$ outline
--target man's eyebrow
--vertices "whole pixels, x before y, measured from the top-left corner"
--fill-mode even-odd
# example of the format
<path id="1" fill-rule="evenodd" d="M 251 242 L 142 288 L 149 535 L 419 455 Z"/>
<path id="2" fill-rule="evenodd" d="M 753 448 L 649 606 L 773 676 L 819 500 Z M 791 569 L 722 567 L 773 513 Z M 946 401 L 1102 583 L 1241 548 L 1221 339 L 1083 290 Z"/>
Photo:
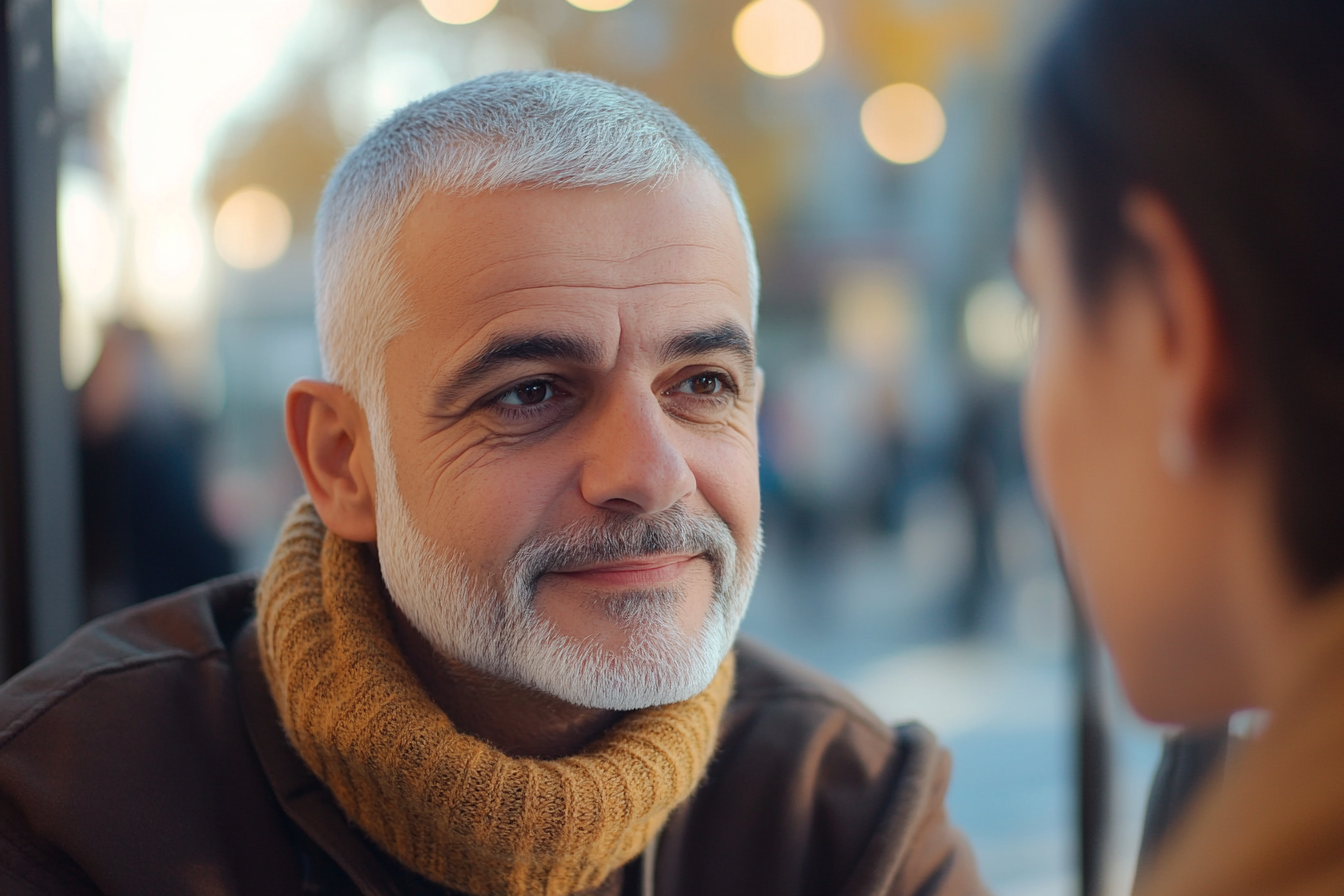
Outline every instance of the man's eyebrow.
<path id="1" fill-rule="evenodd" d="M 443 379 L 437 390 L 436 400 L 439 407 L 448 407 L 459 401 L 462 395 L 488 378 L 501 367 L 520 361 L 557 361 L 590 366 L 601 364 L 603 353 L 600 344 L 585 338 L 560 334 L 537 333 L 525 335 L 500 335 L 493 338 L 473 357 Z"/>
<path id="2" fill-rule="evenodd" d="M 664 363 L 696 356 L 725 351 L 735 355 L 748 367 L 755 368 L 755 352 L 754 343 L 749 333 L 736 323 L 724 323 L 711 328 L 686 332 L 671 338 L 664 344 L 661 354 Z"/>

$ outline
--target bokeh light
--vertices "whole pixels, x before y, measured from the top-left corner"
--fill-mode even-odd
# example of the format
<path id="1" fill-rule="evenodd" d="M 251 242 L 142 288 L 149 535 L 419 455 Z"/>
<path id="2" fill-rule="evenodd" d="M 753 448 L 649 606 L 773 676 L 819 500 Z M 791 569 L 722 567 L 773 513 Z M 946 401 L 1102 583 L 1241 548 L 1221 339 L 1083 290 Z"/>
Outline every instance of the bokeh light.
<path id="1" fill-rule="evenodd" d="M 861 128 L 867 142 L 878 155 L 891 162 L 899 164 L 919 163 L 934 154 L 943 142 L 946 130 L 946 118 L 940 103 L 930 91 L 916 84 L 902 83 L 883 87 L 868 97 L 861 109 Z"/>
<path id="2" fill-rule="evenodd" d="M 734 23 L 733 41 L 738 54 L 747 65 L 759 73 L 774 77 L 787 77 L 799 74 L 812 67 L 821 57 L 824 46 L 824 28 L 816 11 L 803 0 L 757 0 L 741 10 Z"/>
<path id="3" fill-rule="evenodd" d="M 62 376 L 68 388 L 78 389 L 89 375 L 100 351 L 102 327 L 115 315 L 120 251 L 118 230 L 112 204 L 102 177 L 90 169 L 77 166 L 64 166 L 60 174 L 58 208 L 59 267 L 62 296 L 61 345 Z"/>
<path id="4" fill-rule="evenodd" d="M 457 25 L 466 24 L 480 20 L 493 11 L 499 0 L 421 0 L 422 4 L 427 12 L 440 22 Z"/>
<path id="5" fill-rule="evenodd" d="M 87 168 L 68 166 L 61 170 L 58 203 L 60 271 L 63 300 L 106 320 L 110 315 L 117 281 L 119 256 L 118 235 L 112 205 L 101 177 Z"/>
<path id="6" fill-rule="evenodd" d="M 292 217 L 287 206 L 279 197 L 261 187 L 249 187 L 233 193 L 222 205 L 214 223 L 214 242 L 219 255 L 232 267 L 242 270 L 254 270 L 266 267 L 278 260 L 284 253 L 289 244 L 292 230 Z"/>
<path id="7" fill-rule="evenodd" d="M 567 0 L 570 4 L 578 8 L 586 11 L 601 12 L 609 11 L 621 8 L 629 4 L 632 0 Z"/>
<path id="8" fill-rule="evenodd" d="M 203 216 L 202 188 L 213 165 L 221 158 L 221 123 L 242 112 L 244 117 L 265 108 L 287 76 L 277 76 L 277 67 L 293 49 L 295 36 L 313 23 L 310 0 L 232 0 L 228 3 L 147 3 L 57 4 L 66 8 L 82 7 L 100 23 L 117 22 L 117 60 L 125 53 L 127 68 L 106 110 L 110 144 L 94 156 L 109 159 L 108 182 L 115 185 L 129 247 L 117 316 L 125 315 L 128 323 L 150 329 L 165 347 L 177 341 L 193 348 L 175 353 L 174 383 L 187 383 L 216 361 L 210 345 L 215 295 L 206 277 L 210 222 Z M 310 50 L 335 37 L 313 39 Z"/>
<path id="9" fill-rule="evenodd" d="M 405 105 L 460 82 L 496 71 L 546 68 L 549 62 L 545 37 L 535 25 L 524 19 L 495 13 L 481 23 L 455 28 L 426 27 L 424 11 L 417 6 L 400 6 L 382 15 L 369 31 L 362 52 L 345 53 L 326 73 L 324 87 L 327 103 L 342 142 L 352 146 L 375 125 Z"/>
<path id="10" fill-rule="evenodd" d="M 156 332 L 184 332 L 199 326 L 205 315 L 207 297 L 201 288 L 204 271 L 204 241 L 200 226 L 189 204 L 170 201 L 163 208 L 143 210 L 137 218 L 134 234 L 136 284 L 135 311 L 140 323 Z"/>
<path id="11" fill-rule="evenodd" d="M 963 320 L 963 329 L 967 351 L 972 361 L 988 373 L 1005 378 L 1020 376 L 1028 367 L 1035 340 L 1036 318 L 1030 306 L 1016 285 L 1006 278 L 984 282 L 973 290 L 967 299 Z"/>
<path id="12" fill-rule="evenodd" d="M 916 327 L 915 306 L 911 284 L 899 269 L 873 265 L 849 265 L 837 272 L 828 294 L 828 329 L 832 350 L 839 356 L 852 359 L 872 370 L 898 369 L 904 362 Z"/>

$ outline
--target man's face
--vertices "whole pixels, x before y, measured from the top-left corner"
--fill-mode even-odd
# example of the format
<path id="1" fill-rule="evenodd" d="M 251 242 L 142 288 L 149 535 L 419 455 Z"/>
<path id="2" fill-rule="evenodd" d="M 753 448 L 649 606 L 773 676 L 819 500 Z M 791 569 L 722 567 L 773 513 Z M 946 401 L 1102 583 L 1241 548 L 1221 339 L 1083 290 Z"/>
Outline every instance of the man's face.
<path id="1" fill-rule="evenodd" d="M 694 171 L 668 189 L 524 190 L 468 197 L 429 195 L 407 216 L 398 247 L 413 327 L 390 342 L 386 352 L 387 437 L 395 464 L 378 463 L 379 552 L 394 600 L 437 647 L 456 658 L 589 705 L 682 699 L 704 686 L 731 639 L 754 576 L 759 530 L 756 418 L 758 390 L 746 252 L 730 202 L 710 174 Z M 661 676 L 660 668 L 679 660 L 668 652 L 698 656 L 688 680 L 609 699 L 553 681 L 571 674 L 525 667 L 558 663 L 620 676 Z M 482 627 L 494 628 L 494 645 L 482 645 Z M 472 627 L 475 648 L 462 642 Z"/>

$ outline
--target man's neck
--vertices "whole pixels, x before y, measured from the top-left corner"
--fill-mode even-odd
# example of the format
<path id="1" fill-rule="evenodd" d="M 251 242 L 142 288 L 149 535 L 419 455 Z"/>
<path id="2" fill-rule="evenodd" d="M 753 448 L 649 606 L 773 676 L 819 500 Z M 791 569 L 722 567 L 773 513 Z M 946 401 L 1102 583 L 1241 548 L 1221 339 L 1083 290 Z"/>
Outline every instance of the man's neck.
<path id="1" fill-rule="evenodd" d="M 460 731 L 488 742 L 510 756 L 551 759 L 575 754 L 622 718 L 622 712 L 577 706 L 531 688 L 494 678 L 440 654 L 393 603 L 391 608 L 397 640 L 411 668 L 436 703 Z"/>

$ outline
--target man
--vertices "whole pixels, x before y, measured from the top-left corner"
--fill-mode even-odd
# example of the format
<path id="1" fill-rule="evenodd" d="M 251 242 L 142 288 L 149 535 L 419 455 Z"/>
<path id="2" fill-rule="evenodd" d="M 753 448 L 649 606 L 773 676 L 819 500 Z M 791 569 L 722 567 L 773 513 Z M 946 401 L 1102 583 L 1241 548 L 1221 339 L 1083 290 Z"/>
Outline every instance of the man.
<path id="1" fill-rule="evenodd" d="M 762 383 L 753 344 L 757 278 L 749 230 L 732 179 L 707 146 L 669 112 L 641 96 L 583 75 L 506 73 L 466 83 L 401 110 L 354 149 L 334 173 L 318 213 L 318 322 L 326 380 L 295 383 L 285 405 L 288 435 L 309 495 L 291 511 L 265 575 L 221 580 L 92 625 L 0 691 L 0 879 L 5 893 L 728 894 L 977 893 L 974 865 L 942 809 L 949 762 L 922 728 L 885 729 L 838 687 L 748 644 L 733 645 L 760 556 L 756 415 Z"/>

